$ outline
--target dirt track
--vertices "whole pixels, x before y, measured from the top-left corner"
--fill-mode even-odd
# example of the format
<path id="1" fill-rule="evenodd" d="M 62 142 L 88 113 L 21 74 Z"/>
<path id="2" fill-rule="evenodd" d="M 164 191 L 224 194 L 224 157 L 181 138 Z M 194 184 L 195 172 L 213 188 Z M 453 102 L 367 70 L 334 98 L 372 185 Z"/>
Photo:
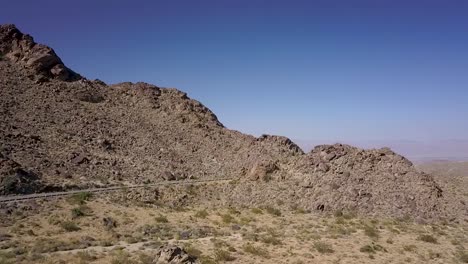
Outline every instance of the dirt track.
<path id="1" fill-rule="evenodd" d="M 171 185 L 186 185 L 195 184 L 210 183 L 214 183 L 229 182 L 235 178 L 225 178 L 223 179 L 199 180 L 175 181 L 168 181 L 160 182 L 152 184 L 139 185 L 125 186 L 116 186 L 100 188 L 95 188 L 76 190 L 60 192 L 39 193 L 35 194 L 24 195 L 6 196 L 0 196 L 0 203 L 15 201 L 35 199 L 42 198 L 46 198 L 70 195 L 83 192 L 87 192 L 94 193 L 115 191 L 125 189 L 134 189 L 152 187 L 156 186 Z"/>

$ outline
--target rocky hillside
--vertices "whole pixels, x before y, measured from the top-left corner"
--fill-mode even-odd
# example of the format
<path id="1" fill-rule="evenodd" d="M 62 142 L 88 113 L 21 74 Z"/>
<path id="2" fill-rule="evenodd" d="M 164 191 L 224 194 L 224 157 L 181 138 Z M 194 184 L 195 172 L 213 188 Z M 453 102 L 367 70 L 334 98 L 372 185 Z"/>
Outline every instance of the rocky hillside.
<path id="1" fill-rule="evenodd" d="M 252 203 L 266 204 L 274 202 L 270 197 L 284 197 L 285 206 L 300 202 L 302 207 L 320 211 L 329 211 L 345 209 L 381 215 L 402 215 L 414 212 L 419 216 L 429 218 L 450 214 L 459 215 L 466 213 L 466 208 L 453 201 L 445 201 L 444 192 L 430 176 L 417 172 L 409 161 L 387 149 L 375 150 L 363 150 L 344 145 L 320 146 L 306 154 L 295 144 L 285 137 L 265 135 L 258 138 L 225 128 L 213 113 L 199 102 L 191 99 L 184 92 L 144 83 L 122 83 L 108 86 L 100 80 L 91 81 L 68 69 L 51 48 L 34 42 L 33 37 L 23 34 L 12 25 L 0 26 L 0 119 L 0 168 L 1 194 L 13 194 L 101 185 L 149 183 L 164 180 L 235 178 L 240 180 L 228 188 L 215 189 L 219 199 L 235 204 Z M 446 203 L 452 203 L 448 212 Z"/>

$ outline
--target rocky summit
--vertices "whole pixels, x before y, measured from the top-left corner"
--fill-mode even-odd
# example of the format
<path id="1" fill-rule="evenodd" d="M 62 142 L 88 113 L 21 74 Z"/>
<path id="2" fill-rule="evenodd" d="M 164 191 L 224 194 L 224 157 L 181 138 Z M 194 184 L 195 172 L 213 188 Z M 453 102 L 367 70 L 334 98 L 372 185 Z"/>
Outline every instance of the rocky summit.
<path id="1" fill-rule="evenodd" d="M 442 218 L 448 219 L 467 217 L 467 207 L 438 184 L 430 175 L 417 171 L 410 161 L 386 148 L 365 150 L 342 144 L 318 146 L 306 154 L 287 137 L 266 135 L 257 138 L 224 127 L 215 114 L 201 103 L 188 97 L 186 93 L 172 88 L 165 88 L 145 83 L 123 83 L 108 85 L 98 80 L 88 80 L 68 68 L 51 48 L 34 42 L 32 37 L 22 33 L 14 25 L 2 25 L 0 29 L 0 171 L 0 195 L 13 195 L 116 185 L 150 184 L 162 181 L 183 181 L 189 179 L 233 179 L 230 183 L 212 184 L 183 196 L 187 203 L 229 204 L 235 206 L 267 206 L 273 204 L 283 207 L 299 207 L 320 213 L 343 211 L 354 211 L 361 214 L 384 216 L 409 216 L 426 221 Z"/>

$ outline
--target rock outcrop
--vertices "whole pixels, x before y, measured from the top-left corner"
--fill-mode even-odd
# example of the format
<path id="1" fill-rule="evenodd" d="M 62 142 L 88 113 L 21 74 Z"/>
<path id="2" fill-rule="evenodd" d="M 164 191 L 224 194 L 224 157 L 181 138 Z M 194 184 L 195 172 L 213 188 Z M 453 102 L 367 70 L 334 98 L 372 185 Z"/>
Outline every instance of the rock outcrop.
<path id="1" fill-rule="evenodd" d="M 0 25 L 0 55 L 1 55 L 23 66 L 32 72 L 32 76 L 36 77 L 38 81 L 44 81 L 50 78 L 54 78 L 65 81 L 81 79 L 81 77 L 65 66 L 61 60 L 50 47 L 40 44 L 35 43 L 33 38 L 29 35 L 21 33 L 14 25 Z"/>
<path id="2" fill-rule="evenodd" d="M 4 156 L 0 153 L 0 195 L 17 194 L 28 194 L 38 192 L 43 188 L 40 182 L 38 175 L 21 167 L 21 165 L 14 161 Z"/>
<path id="3" fill-rule="evenodd" d="M 159 248 L 155 258 L 153 261 L 154 264 L 192 264 L 199 263 L 196 258 L 196 257 L 189 255 L 186 251 L 179 247 L 175 245 L 164 245 Z"/>

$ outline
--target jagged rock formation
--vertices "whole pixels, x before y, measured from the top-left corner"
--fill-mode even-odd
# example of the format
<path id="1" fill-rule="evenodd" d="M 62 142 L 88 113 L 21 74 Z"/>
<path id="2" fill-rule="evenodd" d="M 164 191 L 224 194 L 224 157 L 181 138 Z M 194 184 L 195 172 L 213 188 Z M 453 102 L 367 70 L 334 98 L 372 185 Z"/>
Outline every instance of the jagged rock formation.
<path id="1" fill-rule="evenodd" d="M 4 25 L 0 27 L 0 54 L 14 62 L 15 62 L 23 66 L 31 72 L 31 76 L 37 78 L 38 81 L 44 81 L 50 78 L 54 78 L 66 81 L 80 79 L 81 77 L 66 67 L 61 60 L 50 47 L 40 44 L 35 43 L 32 36 L 22 33 L 13 25 Z"/>
<path id="2" fill-rule="evenodd" d="M 322 211 L 350 209 L 363 213 L 382 215 L 401 215 L 412 212 L 421 217 L 433 217 L 466 213 L 466 207 L 444 200 L 444 192 L 430 176 L 417 172 L 409 161 L 387 149 L 375 150 L 363 150 L 344 145 L 320 146 L 306 154 L 296 145 L 285 137 L 265 135 L 258 138 L 225 128 L 211 111 L 199 102 L 191 99 L 183 92 L 144 83 L 122 83 L 109 86 L 98 80 L 92 81 L 82 78 L 65 68 L 66 73 L 58 74 L 53 69 L 64 65 L 50 48 L 34 43 L 31 37 L 24 35 L 12 25 L 0 26 L 0 51 L 4 59 L 0 61 L 0 133 L 0 152 L 3 156 L 18 163 L 27 171 L 35 171 L 41 184 L 63 188 L 76 185 L 81 187 L 122 183 L 140 184 L 166 180 L 200 179 L 233 177 L 240 178 L 239 184 L 221 188 L 211 187 L 200 191 L 200 198 L 208 199 L 205 191 L 217 191 L 213 196 L 221 202 L 241 205 L 271 203 L 281 198 L 285 206 L 300 203 L 301 207 Z M 37 83 L 37 77 L 29 78 L 32 72 L 46 82 Z"/>
<path id="3" fill-rule="evenodd" d="M 173 245 L 164 245 L 159 248 L 155 258 L 152 263 L 159 264 L 192 264 L 199 263 L 199 261 L 197 261 L 196 257 L 190 255 L 180 247 Z"/>
<path id="4" fill-rule="evenodd" d="M 22 168 L 21 165 L 12 160 L 5 157 L 0 153 L 0 195 L 15 194 L 28 194 L 37 192 L 43 189 L 39 181 L 39 177 L 35 174 Z"/>

